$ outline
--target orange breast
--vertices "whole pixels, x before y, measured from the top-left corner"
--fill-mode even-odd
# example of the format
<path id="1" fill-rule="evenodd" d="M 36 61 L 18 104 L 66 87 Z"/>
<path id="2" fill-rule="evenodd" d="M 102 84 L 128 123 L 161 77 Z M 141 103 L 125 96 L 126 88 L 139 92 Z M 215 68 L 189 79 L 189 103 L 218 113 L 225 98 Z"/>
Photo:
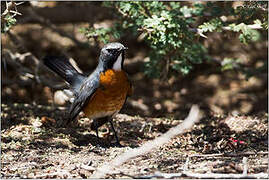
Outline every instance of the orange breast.
<path id="1" fill-rule="evenodd" d="M 117 71 L 110 69 L 100 75 L 100 86 L 95 93 L 88 104 L 89 105 L 86 105 L 84 109 L 84 113 L 90 118 L 97 118 L 111 115 L 118 112 L 122 107 L 125 101 L 127 94 L 129 95 L 130 91 L 131 91 L 131 87 L 126 74 L 124 71 Z"/>

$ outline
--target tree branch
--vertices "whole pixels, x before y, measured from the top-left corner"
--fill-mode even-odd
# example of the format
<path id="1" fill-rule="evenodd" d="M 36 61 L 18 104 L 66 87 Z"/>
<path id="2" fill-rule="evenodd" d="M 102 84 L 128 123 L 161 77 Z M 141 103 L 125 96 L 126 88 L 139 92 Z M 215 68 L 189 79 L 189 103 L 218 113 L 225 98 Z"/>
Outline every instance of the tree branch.
<path id="1" fill-rule="evenodd" d="M 49 21 L 51 20 L 46 19 L 43 17 L 37 14 L 33 8 L 29 8 L 29 12 L 38 22 L 46 27 L 48 27 L 59 34 L 60 35 L 64 37 L 66 37 L 70 39 L 75 43 L 81 47 L 85 47 L 87 44 L 86 42 L 86 44 L 79 41 L 73 36 L 59 29 L 53 24 Z"/>

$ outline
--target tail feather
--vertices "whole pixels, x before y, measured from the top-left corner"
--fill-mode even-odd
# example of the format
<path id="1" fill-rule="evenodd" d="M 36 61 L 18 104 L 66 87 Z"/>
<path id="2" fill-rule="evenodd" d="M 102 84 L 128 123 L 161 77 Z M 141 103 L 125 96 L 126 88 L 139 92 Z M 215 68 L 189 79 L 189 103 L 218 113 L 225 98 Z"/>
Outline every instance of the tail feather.
<path id="1" fill-rule="evenodd" d="M 81 83 L 85 78 L 85 76 L 77 71 L 72 65 L 67 58 L 62 56 L 63 57 L 51 56 L 45 56 L 43 60 L 45 65 L 49 68 L 56 73 L 66 81 L 74 88 L 76 89 L 78 85 L 82 84 Z"/>

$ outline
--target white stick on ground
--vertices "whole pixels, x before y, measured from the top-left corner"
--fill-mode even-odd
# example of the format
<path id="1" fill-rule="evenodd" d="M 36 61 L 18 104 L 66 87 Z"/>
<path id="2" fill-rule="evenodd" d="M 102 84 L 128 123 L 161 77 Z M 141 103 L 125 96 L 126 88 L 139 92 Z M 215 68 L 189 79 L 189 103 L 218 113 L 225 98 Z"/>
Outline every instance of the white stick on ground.
<path id="1" fill-rule="evenodd" d="M 247 162 L 247 157 L 243 157 L 243 175 L 246 176 L 247 176 L 248 167 Z"/>
<path id="2" fill-rule="evenodd" d="M 229 157 L 235 157 L 244 156 L 259 155 L 268 155 L 269 153 L 268 151 L 264 151 L 266 152 L 245 152 L 231 153 L 227 153 L 211 154 L 194 154 L 187 156 L 191 158 L 194 157 L 200 157 L 209 158 L 211 157 L 216 158 L 220 157 L 218 158 Z"/>
<path id="3" fill-rule="evenodd" d="M 266 173 L 250 174 L 246 175 L 242 174 L 236 174 L 230 173 L 232 174 L 226 173 L 228 174 L 216 173 L 205 173 L 205 174 L 189 172 L 175 173 L 166 173 L 156 172 L 152 175 L 140 176 L 136 177 L 132 176 L 132 178 L 143 179 L 162 178 L 166 179 L 177 178 L 182 178 L 182 177 L 186 178 L 190 178 L 209 179 L 237 179 L 241 178 L 248 179 L 268 179 L 268 174 Z"/>
<path id="4" fill-rule="evenodd" d="M 194 124 L 196 122 L 200 119 L 199 114 L 199 108 L 197 105 L 193 105 L 191 109 L 187 118 L 180 124 L 175 127 L 172 128 L 164 134 L 159 137 L 158 137 L 151 141 L 147 142 L 140 147 L 135 149 L 130 150 L 117 157 L 113 160 L 109 162 L 106 163 L 97 169 L 90 178 L 102 178 L 107 174 L 113 171 L 113 168 L 119 167 L 119 166 L 133 158 L 147 153 L 154 149 L 163 145 L 168 142 L 169 142 L 169 140 L 176 136 L 185 132 L 186 130 L 191 128 Z"/>
<path id="5" fill-rule="evenodd" d="M 184 165 L 183 172 L 179 173 L 166 173 L 158 172 L 158 171 L 151 175 L 136 177 L 133 176 L 133 178 L 142 179 L 162 178 L 163 178 L 167 179 L 185 177 L 189 178 L 210 179 L 214 178 L 215 179 L 223 179 L 227 178 L 231 179 L 232 178 L 237 179 L 241 178 L 250 179 L 268 179 L 268 174 L 264 173 L 252 174 L 247 174 L 248 167 L 247 164 L 247 158 L 245 157 L 243 157 L 243 172 L 242 174 L 238 174 L 228 173 L 227 174 L 221 173 L 207 173 L 203 174 L 199 173 L 196 173 L 189 171 L 187 167 L 188 167 L 189 157 L 188 157 Z"/>

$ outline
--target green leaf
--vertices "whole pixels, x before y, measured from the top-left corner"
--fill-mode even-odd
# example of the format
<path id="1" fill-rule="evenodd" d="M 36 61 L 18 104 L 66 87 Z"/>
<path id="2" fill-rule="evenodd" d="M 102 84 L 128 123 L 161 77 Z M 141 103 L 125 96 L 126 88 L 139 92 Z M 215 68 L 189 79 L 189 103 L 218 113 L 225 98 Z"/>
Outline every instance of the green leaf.
<path id="1" fill-rule="evenodd" d="M 206 22 L 199 26 L 199 29 L 203 32 L 212 32 L 216 30 L 217 31 L 222 31 L 221 26 L 222 28 L 223 24 L 222 22 L 219 18 L 215 18 L 213 19 L 208 22 Z"/>
<path id="2" fill-rule="evenodd" d="M 186 19 L 187 16 L 187 18 L 192 16 L 192 9 L 187 7 L 188 6 L 182 6 L 184 7 L 180 8 L 180 13 L 181 11 L 183 15 Z"/>
<path id="3" fill-rule="evenodd" d="M 1 30 L 2 33 L 4 33 L 8 32 L 11 28 L 12 27 L 17 23 L 15 22 L 17 22 L 15 18 L 9 15 L 7 15 L 4 20 L 4 23 L 2 25 L 3 28 Z"/>

